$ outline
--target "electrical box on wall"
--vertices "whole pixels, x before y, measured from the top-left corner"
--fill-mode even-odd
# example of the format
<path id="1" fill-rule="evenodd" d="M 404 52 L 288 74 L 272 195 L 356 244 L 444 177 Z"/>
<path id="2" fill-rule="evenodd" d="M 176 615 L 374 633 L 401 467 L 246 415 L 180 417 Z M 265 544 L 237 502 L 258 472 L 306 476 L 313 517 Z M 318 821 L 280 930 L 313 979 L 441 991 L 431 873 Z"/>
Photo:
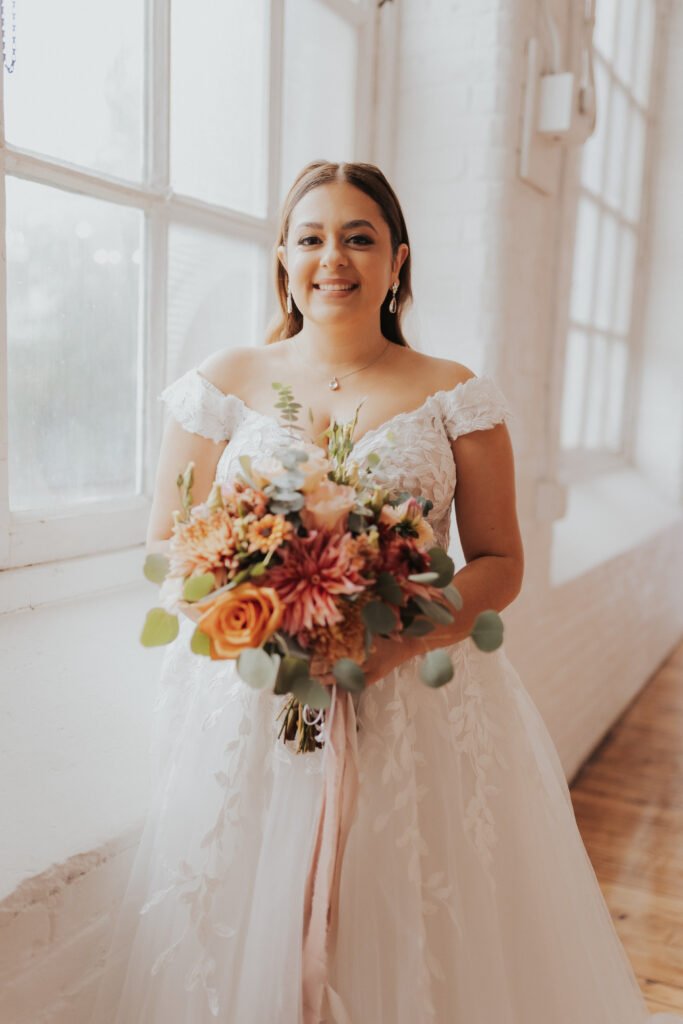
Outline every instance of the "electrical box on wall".
<path id="1" fill-rule="evenodd" d="M 542 70 L 542 62 L 546 56 L 537 37 L 528 40 L 526 55 L 526 74 L 523 97 L 519 168 L 520 178 L 547 196 L 554 193 L 558 189 L 563 147 L 584 143 L 594 130 L 596 117 L 592 61 L 592 33 L 594 18 L 592 8 L 582 16 L 580 28 L 580 45 L 573 61 L 580 72 L 574 69 L 560 70 L 560 49 L 557 28 L 547 6 L 545 12 L 553 48 L 552 71 Z"/>

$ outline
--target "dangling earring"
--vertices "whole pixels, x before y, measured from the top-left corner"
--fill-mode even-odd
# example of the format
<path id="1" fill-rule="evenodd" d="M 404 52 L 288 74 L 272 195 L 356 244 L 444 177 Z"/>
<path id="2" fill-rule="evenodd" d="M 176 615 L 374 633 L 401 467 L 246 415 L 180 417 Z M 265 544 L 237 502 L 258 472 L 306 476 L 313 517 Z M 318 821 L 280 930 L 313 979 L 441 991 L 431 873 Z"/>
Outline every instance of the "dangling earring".
<path id="1" fill-rule="evenodd" d="M 287 283 L 287 295 L 286 306 L 288 314 L 292 314 L 293 310 L 292 298 L 290 289 L 289 280 Z"/>
<path id="2" fill-rule="evenodd" d="M 395 281 L 392 287 L 393 295 L 389 306 L 389 310 L 391 313 L 395 313 L 397 309 L 396 297 L 396 293 L 398 289 L 399 285 L 399 281 Z"/>

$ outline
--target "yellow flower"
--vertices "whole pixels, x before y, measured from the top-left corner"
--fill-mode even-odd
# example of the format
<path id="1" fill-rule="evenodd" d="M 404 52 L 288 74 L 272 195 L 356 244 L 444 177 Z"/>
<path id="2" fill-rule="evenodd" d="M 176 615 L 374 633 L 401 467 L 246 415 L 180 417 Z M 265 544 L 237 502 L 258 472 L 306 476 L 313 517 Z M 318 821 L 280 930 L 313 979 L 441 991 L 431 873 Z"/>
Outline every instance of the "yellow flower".
<path id="1" fill-rule="evenodd" d="M 248 548 L 250 552 L 259 551 L 266 553 L 279 547 L 293 531 L 292 524 L 286 521 L 282 515 L 267 514 L 260 519 L 249 524 L 247 531 Z"/>

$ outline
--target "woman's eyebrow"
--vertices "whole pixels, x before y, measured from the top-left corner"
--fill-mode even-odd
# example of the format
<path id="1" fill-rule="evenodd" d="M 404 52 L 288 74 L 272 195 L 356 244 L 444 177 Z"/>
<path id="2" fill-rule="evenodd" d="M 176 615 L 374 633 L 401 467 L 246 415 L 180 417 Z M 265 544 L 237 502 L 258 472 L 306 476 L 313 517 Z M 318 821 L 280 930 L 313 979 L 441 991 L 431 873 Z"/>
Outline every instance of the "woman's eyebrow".
<path id="1" fill-rule="evenodd" d="M 372 223 L 366 220 L 360 219 L 347 222 L 341 226 L 343 230 L 349 229 L 355 227 L 365 226 L 371 228 L 374 232 L 376 230 Z M 317 222 L 303 222 L 298 224 L 296 230 L 299 230 L 303 228 L 309 228 L 322 229 L 324 224 Z"/>

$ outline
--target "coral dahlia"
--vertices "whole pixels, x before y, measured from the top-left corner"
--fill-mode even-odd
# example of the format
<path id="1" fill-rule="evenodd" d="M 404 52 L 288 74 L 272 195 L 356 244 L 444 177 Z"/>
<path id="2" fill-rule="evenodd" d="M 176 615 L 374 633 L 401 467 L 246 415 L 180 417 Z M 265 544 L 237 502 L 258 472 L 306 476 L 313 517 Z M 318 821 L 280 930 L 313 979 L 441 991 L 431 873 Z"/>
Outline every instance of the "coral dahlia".
<path id="1" fill-rule="evenodd" d="M 294 536 L 280 552 L 281 564 L 270 566 L 268 584 L 276 590 L 284 606 L 283 630 L 295 637 L 303 630 L 310 631 L 315 626 L 328 626 L 342 621 L 343 615 L 338 605 L 340 596 L 361 593 L 371 583 L 361 575 L 365 562 L 354 537 L 349 533 L 333 536 L 323 531 L 311 531 L 307 537 Z"/>

